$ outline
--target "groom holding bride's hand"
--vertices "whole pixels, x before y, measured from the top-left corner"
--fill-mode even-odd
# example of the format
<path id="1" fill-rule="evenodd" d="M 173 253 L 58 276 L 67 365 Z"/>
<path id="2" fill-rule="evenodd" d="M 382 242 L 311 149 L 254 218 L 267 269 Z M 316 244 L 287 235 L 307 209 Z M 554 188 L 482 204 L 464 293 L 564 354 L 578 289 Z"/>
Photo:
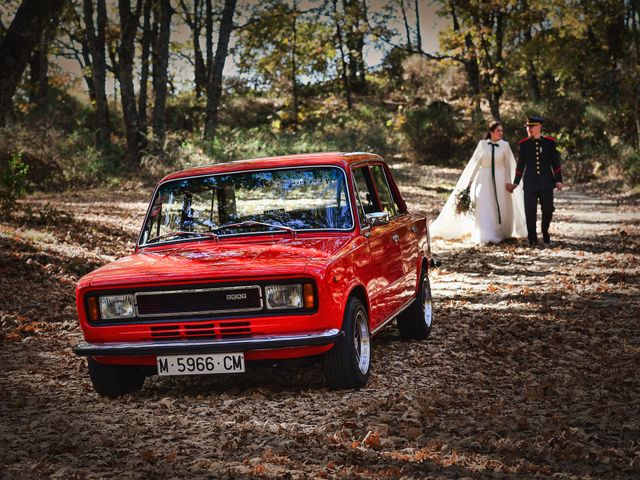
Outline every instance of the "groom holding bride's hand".
<path id="1" fill-rule="evenodd" d="M 541 203 L 543 243 L 550 246 L 549 227 L 554 209 L 553 202 L 553 189 L 562 190 L 563 186 L 561 172 L 560 162 L 555 140 L 551 137 L 541 135 L 543 118 L 539 117 L 529 117 L 526 124 L 528 137 L 519 142 L 519 153 L 514 182 L 505 186 L 511 194 L 523 178 L 525 212 L 529 243 L 532 247 L 537 244 L 536 220 L 537 214 L 537 202 Z"/>

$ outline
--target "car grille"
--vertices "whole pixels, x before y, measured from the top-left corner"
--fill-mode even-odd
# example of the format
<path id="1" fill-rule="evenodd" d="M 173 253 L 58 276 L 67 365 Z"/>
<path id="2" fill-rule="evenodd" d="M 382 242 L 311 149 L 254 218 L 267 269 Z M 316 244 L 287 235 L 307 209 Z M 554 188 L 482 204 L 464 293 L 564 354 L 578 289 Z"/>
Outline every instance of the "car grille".
<path id="1" fill-rule="evenodd" d="M 262 310 L 263 305 L 261 287 L 254 285 L 252 286 L 242 286 L 155 292 L 139 292 L 135 293 L 137 316 L 143 318 L 145 317 L 199 315 L 205 314 L 210 315 L 257 311 Z"/>
<path id="2" fill-rule="evenodd" d="M 200 324 L 165 325 L 150 327 L 150 333 L 152 338 L 157 339 L 174 339 L 195 338 L 206 339 L 204 338 L 217 339 L 238 338 L 251 337 L 251 326 L 249 321 L 230 321 L 223 321 Z"/>

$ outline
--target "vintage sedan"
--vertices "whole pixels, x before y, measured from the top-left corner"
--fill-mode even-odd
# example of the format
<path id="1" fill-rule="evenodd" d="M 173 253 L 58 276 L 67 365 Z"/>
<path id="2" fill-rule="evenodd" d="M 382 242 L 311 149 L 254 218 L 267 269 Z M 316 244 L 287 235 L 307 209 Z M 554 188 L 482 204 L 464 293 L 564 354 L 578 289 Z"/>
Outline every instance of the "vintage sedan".
<path id="1" fill-rule="evenodd" d="M 76 289 L 77 310 L 85 341 L 74 347 L 77 354 L 87 357 L 89 373 L 96 392 L 111 398 L 141 389 L 147 375 L 172 375 L 240 373 L 259 360 L 277 361 L 306 357 L 322 361 L 326 384 L 331 388 L 358 388 L 366 384 L 371 372 L 371 338 L 395 318 L 402 338 L 427 339 L 432 325 L 432 301 L 428 274 L 432 263 L 426 217 L 409 213 L 388 166 L 378 155 L 366 153 L 326 153 L 255 159 L 195 168 L 174 173 L 161 180 L 154 191 L 134 253 L 104 266 L 81 278 Z"/>

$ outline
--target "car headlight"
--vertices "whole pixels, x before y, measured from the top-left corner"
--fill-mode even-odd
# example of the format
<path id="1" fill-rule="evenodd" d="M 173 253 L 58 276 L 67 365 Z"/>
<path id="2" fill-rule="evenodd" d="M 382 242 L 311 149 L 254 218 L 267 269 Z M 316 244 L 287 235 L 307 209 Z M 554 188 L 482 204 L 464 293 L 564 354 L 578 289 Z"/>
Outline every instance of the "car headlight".
<path id="1" fill-rule="evenodd" d="M 265 286 L 265 290 L 266 308 L 270 310 L 275 309 L 298 309 L 303 308 L 303 289 L 301 284 L 289 284 L 287 285 L 271 285 Z"/>
<path id="2" fill-rule="evenodd" d="M 99 297 L 99 306 L 101 319 L 106 320 L 126 318 L 131 318 L 135 317 L 134 300 L 134 296 L 129 294 L 127 295 L 123 295 L 103 296 Z"/>

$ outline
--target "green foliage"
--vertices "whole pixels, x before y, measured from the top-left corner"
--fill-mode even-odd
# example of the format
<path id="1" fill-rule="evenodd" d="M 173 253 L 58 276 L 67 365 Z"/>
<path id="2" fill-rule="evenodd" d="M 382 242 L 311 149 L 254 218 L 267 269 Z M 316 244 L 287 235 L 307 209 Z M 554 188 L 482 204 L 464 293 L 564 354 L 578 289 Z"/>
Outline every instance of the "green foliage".
<path id="1" fill-rule="evenodd" d="M 334 146 L 315 135 L 313 131 L 285 132 L 278 132 L 264 126 L 245 129 L 229 129 L 221 130 L 218 136 L 207 145 L 206 154 L 217 161 L 229 161 L 238 159 L 322 151 L 335 150 Z"/>
<path id="2" fill-rule="evenodd" d="M 123 150 L 124 139 L 113 138 L 110 147 L 102 151 L 95 146 L 95 134 L 93 130 L 93 114 L 90 108 L 79 101 L 59 86 L 53 85 L 49 96 L 52 103 L 42 110 L 31 110 L 19 100 L 16 103 L 18 113 L 14 124 L 0 131 L 3 140 L 0 144 L 0 159 L 15 151 L 22 151 L 22 160 L 29 166 L 28 175 L 29 184 L 41 190 L 59 190 L 69 187 L 97 185 L 126 173 L 120 166 Z M 118 112 L 112 112 L 111 119 L 115 129 L 121 128 Z"/>
<path id="3" fill-rule="evenodd" d="M 326 74 L 327 64 L 336 54 L 333 38 L 334 33 L 330 26 L 320 21 L 312 14 L 293 9 L 289 3 L 278 0 L 263 1 L 255 4 L 251 23 L 239 32 L 237 50 L 239 55 L 238 66 L 243 74 L 250 76 L 255 86 L 262 88 L 266 87 L 278 93 L 285 93 L 291 90 L 292 75 L 294 71 L 296 76 L 321 78 Z"/>
<path id="4" fill-rule="evenodd" d="M 196 98 L 195 91 L 182 92 L 174 97 L 168 97 L 166 107 L 166 126 L 168 131 L 192 131 L 201 129 L 204 124 L 204 116 L 206 101 L 206 97 Z"/>
<path id="5" fill-rule="evenodd" d="M 174 170 L 215 163 L 250 158 L 291 154 L 336 151 L 369 151 L 384 155 L 397 152 L 399 147 L 399 134 L 393 126 L 394 113 L 381 106 L 372 105 L 359 107 L 350 112 L 346 112 L 339 99 L 330 99 L 324 103 L 315 105 L 304 112 L 306 120 L 295 132 L 278 124 L 278 115 L 273 116 L 271 122 L 258 125 L 229 125 L 227 121 L 217 129 L 215 139 L 203 139 L 199 132 L 175 132 L 168 134 L 163 152 L 148 147 L 142 162 L 143 171 L 150 177 L 157 179 Z M 267 108 L 259 98 L 253 99 L 261 105 L 252 106 L 246 97 L 243 104 L 247 110 Z"/>
<path id="6" fill-rule="evenodd" d="M 246 127 L 250 128 L 262 125 L 270 125 L 273 118 L 277 116 L 279 111 L 282 111 L 285 102 L 280 99 L 266 96 L 258 96 L 251 93 L 247 93 L 243 95 L 235 95 L 228 97 L 225 101 L 225 106 L 224 110 L 220 112 L 220 122 L 232 128 L 241 127 Z"/>
<path id="7" fill-rule="evenodd" d="M 17 200 L 23 196 L 26 192 L 27 184 L 27 174 L 29 167 L 22 160 L 22 152 L 18 152 L 11 155 L 7 164 L 0 172 L 0 212 L 6 216 L 10 215 L 16 204 Z"/>
<path id="8" fill-rule="evenodd" d="M 120 158 L 118 146 L 113 146 L 110 151 L 101 151 L 91 144 L 87 145 L 83 145 L 84 141 L 73 135 L 69 142 L 63 145 L 63 149 L 72 153 L 73 161 L 63 162 L 64 177 L 66 181 L 67 185 L 82 186 L 98 185 L 109 179 L 122 173 L 118 165 L 118 159 Z"/>
<path id="9" fill-rule="evenodd" d="M 415 158 L 423 163 L 442 164 L 450 163 L 456 152 L 456 141 L 458 134 L 458 122 L 455 109 L 450 105 L 441 101 L 434 101 L 426 107 L 412 110 L 406 113 L 406 120 L 401 128 L 405 139 L 413 153 Z"/>
<path id="10" fill-rule="evenodd" d="M 30 226 L 41 226 L 62 225 L 60 224 L 69 225 L 72 221 L 72 216 L 68 213 L 52 206 L 47 202 L 42 208 L 35 210 L 34 209 L 31 204 L 27 204 L 24 211 L 24 223 Z"/>
<path id="11" fill-rule="evenodd" d="M 154 178 L 174 169 L 216 161 L 300 152 L 365 150 L 407 157 L 421 162 L 454 164 L 467 159 L 493 116 L 502 117 L 506 139 L 514 146 L 525 133 L 522 123 L 528 113 L 547 117 L 543 133 L 557 137 L 567 181 L 586 182 L 605 171 L 624 172 L 635 184 L 639 167 L 635 151 L 640 133 L 640 37 L 638 33 L 638 2 L 570 2 L 555 0 L 490 2 L 438 0 L 441 31 L 438 53 L 418 52 L 413 12 L 418 2 L 367 2 L 367 26 L 362 21 L 361 1 L 342 2 L 267 0 L 239 6 L 233 56 L 238 76 L 225 79 L 216 139 L 202 139 L 206 93 L 196 99 L 188 69 L 173 76 L 166 111 L 167 139 L 163 145 L 150 139 L 143 153 L 143 174 Z M 94 111 L 76 92 L 84 83 L 50 62 L 47 105 L 38 105 L 30 99 L 31 78 L 27 72 L 14 96 L 13 124 L 0 141 L 0 161 L 6 162 L 12 152 L 21 151 L 30 184 L 43 190 L 112 183 L 123 176 L 142 174 L 124 167 L 124 125 L 116 95 L 110 105 L 111 147 L 104 149 L 95 148 Z M 74 2 L 60 19 L 66 27 L 52 40 L 50 56 L 78 57 L 73 46 L 84 31 L 82 2 Z M 357 88 L 359 51 L 381 51 L 383 63 L 366 65 L 366 94 Z M 117 51 L 119 38 L 117 10 L 109 9 L 108 51 Z M 354 109 L 347 110 L 338 37 L 339 25 Z M 180 55 L 193 62 L 192 38 L 176 39 Z M 200 37 L 205 34 L 203 1 L 191 11 L 191 22 L 199 10 Z M 173 31 L 187 30 L 185 15 L 173 15 Z M 10 16 L 20 2 L 11 2 L 5 11 Z M 149 94 L 147 116 L 151 114 L 153 96 Z M 90 81 L 90 66 L 81 73 Z M 190 2 L 179 2 L 178 13 Z M 188 63 L 172 62 L 175 69 Z"/>
<path id="12" fill-rule="evenodd" d="M 623 164 L 626 175 L 627 180 L 630 185 L 635 186 L 640 185 L 640 153 L 636 150 L 631 150 L 622 158 L 624 159 Z"/>
<path id="13" fill-rule="evenodd" d="M 621 140 L 614 135 L 612 127 L 612 121 L 613 111 L 602 104 L 598 107 L 576 95 L 559 98 L 551 98 L 534 105 L 527 105 L 519 120 L 521 125 L 526 116 L 534 114 L 541 115 L 547 119 L 543 129 L 543 134 L 556 138 L 561 157 L 565 179 L 574 183 L 584 183 L 595 179 L 598 174 L 619 161 L 619 149 L 616 144 Z"/>
<path id="14" fill-rule="evenodd" d="M 440 62 L 417 55 L 411 55 L 402 61 L 402 82 L 398 88 L 407 92 L 408 98 L 413 104 L 428 103 L 438 100 L 453 104 L 463 96 L 467 87 L 460 65 L 447 62 Z"/>

